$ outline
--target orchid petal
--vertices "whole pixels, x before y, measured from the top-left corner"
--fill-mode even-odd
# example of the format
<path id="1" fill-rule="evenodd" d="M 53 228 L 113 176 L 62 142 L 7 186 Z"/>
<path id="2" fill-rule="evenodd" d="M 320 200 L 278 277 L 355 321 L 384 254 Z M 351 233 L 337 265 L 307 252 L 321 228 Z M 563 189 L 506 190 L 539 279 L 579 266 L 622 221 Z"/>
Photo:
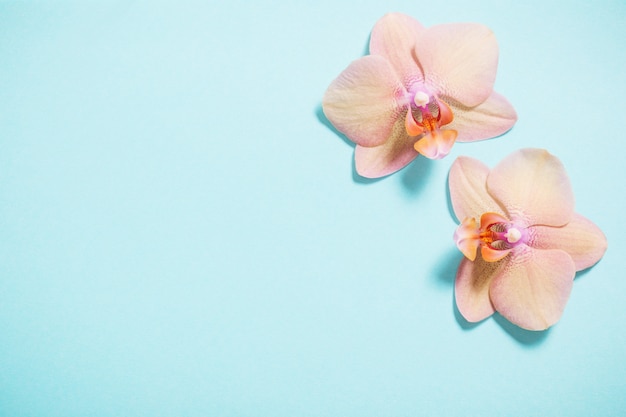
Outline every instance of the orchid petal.
<path id="1" fill-rule="evenodd" d="M 323 110 L 326 116 L 335 127 L 353 141 L 362 146 L 378 146 L 386 141 L 401 110 L 396 100 L 396 96 L 404 94 L 404 88 L 398 79 L 390 64 L 383 58 L 379 56 L 366 56 L 352 62 L 329 86 L 323 98 Z"/>
<path id="2" fill-rule="evenodd" d="M 449 153 L 454 143 L 457 136 L 457 131 L 446 129 L 439 131 L 433 131 L 426 134 L 414 144 L 415 150 L 429 159 L 441 159 Z"/>
<path id="3" fill-rule="evenodd" d="M 450 197 L 453 209 L 458 220 L 468 217 L 480 218 L 482 214 L 487 212 L 504 213 L 503 210 L 487 191 L 486 186 L 487 179 L 489 172 L 489 168 L 480 161 L 473 158 L 461 156 L 456 159 L 452 165 L 449 175 L 449 183 Z"/>
<path id="4" fill-rule="evenodd" d="M 492 94 L 483 102 L 477 106 L 473 107 L 468 107 L 464 106 L 459 103 L 451 103 L 450 105 L 454 114 L 454 120 L 446 127 L 458 131 L 460 135 L 456 138 L 458 142 L 470 142 L 492 138 L 503 134 L 513 127 L 517 119 L 517 115 L 512 105 L 503 96 L 493 91 Z"/>
<path id="5" fill-rule="evenodd" d="M 544 330 L 558 321 L 562 314 L 572 288 L 575 269 L 574 263 L 569 255 L 565 251 L 559 250 L 538 250 L 524 245 L 516 248 L 510 256 L 505 268 L 493 280 L 490 287 L 490 297 L 494 307 L 503 316 L 514 324 L 528 330 Z"/>
<path id="6" fill-rule="evenodd" d="M 600 260 L 604 254 L 607 248 L 607 239 L 601 230 L 592 222 L 579 214 L 575 213 L 570 221 L 567 225 L 560 227 L 536 226 L 530 228 L 530 239 L 528 245 L 540 249 L 561 249 L 565 251 L 572 257 L 577 271 L 585 269 L 592 266 Z"/>
<path id="7" fill-rule="evenodd" d="M 507 211 L 511 220 L 526 222 L 526 226 L 535 225 L 541 225 L 560 226 L 565 224 L 572 218 L 574 207 L 574 196 L 567 174 L 561 162 L 555 157 L 544 150 L 527 148 L 515 152 L 505 158 L 492 170 L 487 179 L 487 188 L 489 192 Z"/>
<path id="8" fill-rule="evenodd" d="M 357 173 L 363 177 L 372 178 L 379 178 L 393 173 L 401 169 L 407 165 L 419 155 L 413 148 L 414 139 L 409 137 L 406 132 L 403 119 L 399 119 L 395 125 L 390 137 L 384 144 L 376 147 L 365 147 L 357 145 L 355 149 L 355 165 Z"/>
<path id="9" fill-rule="evenodd" d="M 425 30 L 419 38 L 416 50 L 418 60 L 421 65 L 427 84 L 442 95 L 453 99 L 466 106 L 473 107 L 486 100 L 492 92 L 496 74 L 498 58 L 498 45 L 493 32 L 484 25 L 472 23 L 453 23 L 433 26 Z"/>
<path id="10" fill-rule="evenodd" d="M 415 57 L 415 48 L 418 37 L 425 29 L 418 21 L 411 17 L 400 13 L 391 13 L 382 17 L 376 24 L 371 33 L 369 49 L 370 49 L 370 54 L 382 56 L 390 62 L 400 80 L 407 85 L 413 82 L 418 82 L 423 80 L 422 74 Z"/>
<path id="11" fill-rule="evenodd" d="M 465 258 L 462 259 L 457 272 L 455 284 L 455 297 L 458 310 L 465 319 L 470 322 L 478 322 L 492 315 L 495 311 L 489 296 L 489 288 L 493 279 L 502 269 L 507 261 L 489 263 L 478 257 L 475 261 L 471 261 Z"/>

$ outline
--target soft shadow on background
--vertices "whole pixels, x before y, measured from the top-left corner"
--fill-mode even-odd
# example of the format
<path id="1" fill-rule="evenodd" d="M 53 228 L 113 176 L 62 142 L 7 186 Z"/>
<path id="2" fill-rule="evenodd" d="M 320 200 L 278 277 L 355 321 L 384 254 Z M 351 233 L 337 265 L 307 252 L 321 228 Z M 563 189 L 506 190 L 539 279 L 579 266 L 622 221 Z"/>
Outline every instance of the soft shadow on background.
<path id="1" fill-rule="evenodd" d="M 522 329 L 511 323 L 499 314 L 495 313 L 492 318 L 512 337 L 520 344 L 527 347 L 536 347 L 542 344 L 546 339 L 551 330 L 551 328 L 541 331 L 531 331 Z"/>
<path id="2" fill-rule="evenodd" d="M 461 252 L 455 246 L 451 245 L 449 249 L 441 256 L 433 268 L 434 276 L 437 285 L 444 288 L 449 288 L 454 286 L 457 268 L 463 256 Z"/>
<path id="3" fill-rule="evenodd" d="M 401 182 L 406 193 L 414 197 L 419 196 L 423 191 L 427 185 L 431 185 L 430 177 L 432 176 L 434 164 L 438 162 L 418 155 L 419 156 L 415 159 L 400 172 L 401 176 Z"/>
<path id="4" fill-rule="evenodd" d="M 458 310 L 454 296 L 454 283 L 458 266 L 463 256 L 456 247 L 451 246 L 441 257 L 435 265 L 433 269 L 433 275 L 436 285 L 450 292 L 450 299 L 452 303 L 452 311 L 457 322 L 463 330 L 470 330 L 480 325 L 483 322 L 473 323 L 465 320 Z"/>

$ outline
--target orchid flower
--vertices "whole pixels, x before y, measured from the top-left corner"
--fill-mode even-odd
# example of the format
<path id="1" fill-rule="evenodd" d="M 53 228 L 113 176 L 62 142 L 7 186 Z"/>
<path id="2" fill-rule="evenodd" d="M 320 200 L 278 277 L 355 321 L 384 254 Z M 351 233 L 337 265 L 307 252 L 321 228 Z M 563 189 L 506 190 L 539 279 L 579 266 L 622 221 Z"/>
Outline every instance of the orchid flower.
<path id="1" fill-rule="evenodd" d="M 455 285 L 456 304 L 463 317 L 471 322 L 481 321 L 496 311 L 517 326 L 530 330 L 543 330 L 557 322 L 561 316 L 573 286 L 575 273 L 591 266 L 600 260 L 607 247 L 607 241 L 601 230 L 589 220 L 574 212 L 574 198 L 569 179 L 561 162 L 547 151 L 539 149 L 522 149 L 508 156 L 491 171 L 477 159 L 460 156 L 452 165 L 449 176 L 450 197 L 455 215 L 463 221 L 453 236 L 458 247 L 465 256 L 458 267 Z"/>
<path id="2" fill-rule="evenodd" d="M 370 54 L 353 61 L 329 86 L 323 99 L 323 112 L 333 125 L 355 143 L 355 167 L 360 176 L 373 178 L 385 176 L 399 170 L 411 162 L 420 153 L 431 159 L 440 159 L 448 154 L 455 141 L 470 142 L 498 136 L 510 129 L 517 119 L 516 111 L 504 97 L 493 91 L 498 59 L 498 48 L 494 34 L 482 24 L 465 23 L 445 24 L 425 28 L 416 20 L 400 13 L 391 13 L 381 18 L 372 29 L 369 47 Z"/>

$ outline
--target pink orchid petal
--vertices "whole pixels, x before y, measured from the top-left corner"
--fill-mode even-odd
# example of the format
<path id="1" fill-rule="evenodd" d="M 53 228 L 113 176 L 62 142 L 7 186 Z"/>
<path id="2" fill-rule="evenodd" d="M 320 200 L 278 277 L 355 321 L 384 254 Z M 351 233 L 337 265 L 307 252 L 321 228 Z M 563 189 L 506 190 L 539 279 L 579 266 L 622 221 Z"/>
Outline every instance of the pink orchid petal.
<path id="1" fill-rule="evenodd" d="M 469 107 L 476 106 L 488 98 L 492 92 L 496 74 L 498 58 L 498 46 L 494 34 L 484 25 L 472 23 L 455 23 L 438 25 L 428 28 L 421 34 L 416 48 L 417 58 L 421 65 L 427 84 L 443 96 L 449 97 Z"/>
<path id="2" fill-rule="evenodd" d="M 415 150 L 429 159 L 441 159 L 446 156 L 447 156 L 455 142 L 458 133 L 454 130 L 444 129 L 446 130 L 434 131 L 430 132 L 425 135 L 414 144 Z"/>
<path id="3" fill-rule="evenodd" d="M 329 86 L 323 98 L 323 110 L 326 116 L 335 127 L 353 141 L 362 146 L 377 146 L 385 142 L 389 136 L 401 110 L 396 100 L 396 96 L 404 94 L 404 89 L 391 66 L 385 59 L 379 56 L 366 56 L 352 62 Z"/>
<path id="4" fill-rule="evenodd" d="M 527 148 L 515 152 L 505 158 L 492 170 L 487 179 L 487 188 L 489 192 L 502 206 L 507 208 L 509 219 L 524 222 L 527 226 L 542 224 L 540 225 L 560 226 L 566 224 L 571 218 L 574 212 L 574 196 L 567 174 L 561 162 L 545 150 Z"/>
<path id="5" fill-rule="evenodd" d="M 572 257 L 577 271 L 589 268 L 600 260 L 606 251 L 608 243 L 604 233 L 592 222 L 579 214 L 575 213 L 569 223 L 563 227 L 533 226 L 530 230 L 530 239 L 528 243 L 531 246 L 540 249 L 561 249 L 565 251 Z"/>
<path id="6" fill-rule="evenodd" d="M 480 161 L 473 158 L 461 156 L 456 159 L 452 165 L 449 175 L 449 189 L 452 206 L 457 219 L 464 219 L 468 217 L 480 218 L 483 213 L 492 212 L 504 214 L 503 210 L 487 191 L 486 184 L 490 169 Z"/>
<path id="7" fill-rule="evenodd" d="M 490 297 L 494 307 L 500 314 L 514 324 L 528 330 L 544 330 L 556 323 L 560 318 L 564 309 L 572 288 L 575 271 L 575 267 L 571 257 L 565 252 L 561 250 L 539 250 L 523 245 L 517 247 L 510 255 L 505 267 L 493 280 L 490 287 Z"/>
<path id="8" fill-rule="evenodd" d="M 355 149 L 355 165 L 357 173 L 363 177 L 372 178 L 379 178 L 393 173 L 401 169 L 407 165 L 418 156 L 413 146 L 415 139 L 408 136 L 406 132 L 403 119 L 399 119 L 395 125 L 392 133 L 388 140 L 382 145 L 375 147 L 365 147 L 357 145 Z"/>
<path id="9" fill-rule="evenodd" d="M 517 114 L 513 107 L 504 97 L 494 91 L 486 100 L 477 106 L 473 107 L 468 107 L 455 103 L 450 104 L 454 115 L 454 120 L 446 127 L 458 131 L 459 135 L 457 139 L 458 142 L 470 142 L 492 138 L 503 134 L 512 128 L 517 120 Z"/>
<path id="10" fill-rule="evenodd" d="M 465 319 L 470 322 L 478 322 L 492 315 L 495 311 L 489 296 L 489 288 L 494 277 L 498 275 L 508 260 L 493 263 L 489 263 L 478 257 L 475 261 L 471 261 L 465 258 L 462 259 L 457 272 L 455 284 L 455 297 L 458 310 Z"/>
<path id="11" fill-rule="evenodd" d="M 378 55 L 387 59 L 391 64 L 399 78 L 406 85 L 415 82 L 423 80 L 422 74 L 416 60 L 414 51 L 418 37 L 425 29 L 418 21 L 411 17 L 400 13 L 391 13 L 382 17 L 376 24 L 371 33 L 369 49 L 371 55 Z"/>

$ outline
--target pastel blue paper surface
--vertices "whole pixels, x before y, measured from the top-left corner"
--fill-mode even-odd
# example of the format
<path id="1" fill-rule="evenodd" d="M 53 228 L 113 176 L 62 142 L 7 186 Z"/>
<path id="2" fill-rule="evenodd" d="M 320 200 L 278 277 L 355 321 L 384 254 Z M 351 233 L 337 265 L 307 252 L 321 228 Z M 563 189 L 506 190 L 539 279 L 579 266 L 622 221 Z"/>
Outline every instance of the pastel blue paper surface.
<path id="1" fill-rule="evenodd" d="M 626 4 L 621 0 L 583 1 L 257 1 L 222 2 L 1 2 L 0 13 L 0 416 L 8 416 L 557 416 L 617 416 L 626 414 L 626 345 L 624 179 L 626 128 L 625 38 Z M 401 172 L 376 182 L 362 179 L 353 172 L 353 146 L 333 130 L 321 112 L 321 98 L 328 84 L 353 60 L 366 53 L 369 33 L 376 20 L 391 10 L 412 15 L 427 25 L 466 21 L 485 23 L 495 32 L 501 49 L 496 89 L 514 103 L 520 119 L 512 131 L 498 139 L 456 146 L 444 161 L 419 159 Z M 464 321 L 454 307 L 453 280 L 460 256 L 451 238 L 456 225 L 447 197 L 447 173 L 456 156 L 467 154 L 491 165 L 521 147 L 544 147 L 563 161 L 571 177 L 579 211 L 599 225 L 607 235 L 610 247 L 601 262 L 578 276 L 562 321 L 546 332 L 521 331 L 497 315 L 475 326 Z"/>

